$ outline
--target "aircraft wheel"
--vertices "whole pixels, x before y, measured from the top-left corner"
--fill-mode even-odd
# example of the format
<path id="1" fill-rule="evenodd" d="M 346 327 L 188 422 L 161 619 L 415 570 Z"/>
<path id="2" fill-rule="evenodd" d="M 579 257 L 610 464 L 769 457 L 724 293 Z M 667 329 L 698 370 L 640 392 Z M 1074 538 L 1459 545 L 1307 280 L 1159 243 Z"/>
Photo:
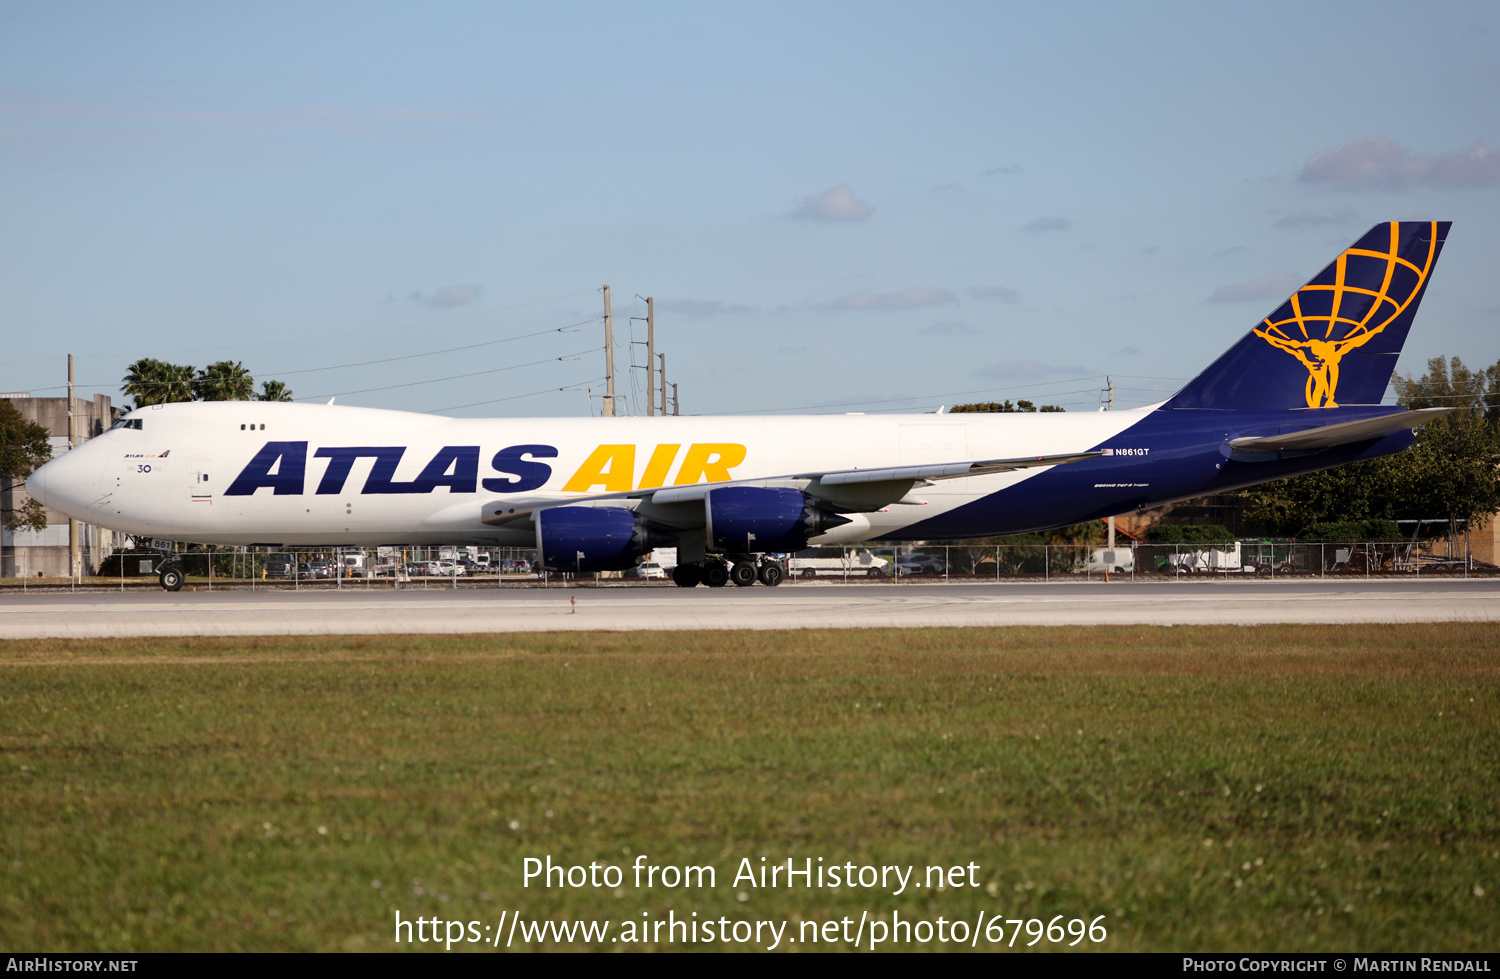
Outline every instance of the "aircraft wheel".
<path id="1" fill-rule="evenodd" d="M 780 584 L 785 576 L 784 570 L 780 564 L 775 562 L 767 562 L 760 567 L 758 576 L 761 583 L 769 587 L 774 587 Z"/>
<path id="2" fill-rule="evenodd" d="M 705 564 L 701 572 L 701 579 L 704 584 L 715 588 L 722 587 L 729 582 L 729 570 L 722 562 L 714 561 Z"/>
<path id="3" fill-rule="evenodd" d="M 746 587 L 754 585 L 758 577 L 756 566 L 748 561 L 738 561 L 733 564 L 729 572 L 730 579 L 737 587 Z"/>
<path id="4" fill-rule="evenodd" d="M 816 578 L 816 572 L 811 568 L 801 570 L 799 577 L 804 580 L 810 580 Z"/>
<path id="5" fill-rule="evenodd" d="M 169 565 L 159 571 L 159 581 L 162 588 L 169 592 L 176 592 L 182 589 L 185 578 L 181 569 L 174 565 Z"/>
<path id="6" fill-rule="evenodd" d="M 696 587 L 700 582 L 700 566 L 693 564 L 678 564 L 673 568 L 672 579 L 677 586 L 687 588 Z"/>

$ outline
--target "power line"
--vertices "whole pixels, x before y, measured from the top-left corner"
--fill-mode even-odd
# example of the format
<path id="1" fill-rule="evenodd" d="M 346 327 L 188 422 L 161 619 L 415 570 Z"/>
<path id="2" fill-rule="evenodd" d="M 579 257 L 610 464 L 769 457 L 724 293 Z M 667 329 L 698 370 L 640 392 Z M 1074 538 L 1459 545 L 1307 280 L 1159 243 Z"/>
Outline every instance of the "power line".
<path id="1" fill-rule="evenodd" d="M 594 322 L 599 318 L 592 318 L 562 327 L 547 329 L 505 338 L 427 352 L 333 366 L 295 370 L 266 372 L 278 376 L 318 372 L 380 364 L 431 356 L 505 343 L 552 333 L 563 333 Z"/>
<path id="2" fill-rule="evenodd" d="M 368 361 L 305 369 L 265 372 L 261 375 L 270 374 L 280 376 L 320 372 L 408 360 L 505 343 L 555 333 L 565 333 L 597 321 L 597 316 L 585 320 L 563 326 L 467 345 Z M 176 383 L 169 381 L 141 381 L 141 385 L 166 386 Z M 78 385 L 97 389 L 104 387 L 118 387 L 124 382 L 106 384 Z M 39 388 L 33 390 L 50 390 L 53 388 Z"/>
<path id="3" fill-rule="evenodd" d="M 292 344 L 304 345 L 311 341 L 337 339 L 353 336 L 368 336 L 453 322 L 514 311 L 548 303 L 561 301 L 597 291 L 593 289 L 585 289 L 571 293 L 495 309 L 488 309 L 432 318 L 390 327 L 375 329 L 363 329 L 345 333 L 304 336 L 293 339 L 247 344 L 223 345 L 204 348 L 194 348 L 177 351 L 173 356 L 227 350 L 257 349 Z M 80 355 L 80 359 L 103 359 L 131 357 L 131 353 L 96 354 Z M 16 361 L 10 363 L 17 364 L 51 362 L 53 357 L 31 361 Z"/>
<path id="4" fill-rule="evenodd" d="M 787 411 L 813 411 L 819 409 L 873 405 L 892 404 L 921 400 L 951 398 L 979 394 L 988 394 L 1020 391 L 1025 392 L 1034 391 L 1036 387 L 1056 384 L 1075 383 L 1095 379 L 1086 377 L 1049 382 L 1042 382 L 1038 385 L 1024 385 L 959 392 L 953 392 L 911 396 L 901 398 L 777 408 L 759 409 L 741 412 L 717 412 L 704 414 L 757 414 Z M 1093 392 L 1095 388 L 1087 388 L 1068 391 L 1048 392 L 1044 395 L 1050 398 L 1068 395 Z"/>
<path id="5" fill-rule="evenodd" d="M 574 360 L 595 354 L 595 348 L 564 356 L 547 358 L 532 362 L 444 377 L 412 382 L 406 382 L 378 387 L 311 396 L 293 399 L 299 401 L 314 401 L 326 398 L 394 389 L 484 375 L 535 366 L 546 363 Z"/>
<path id="6" fill-rule="evenodd" d="M 474 403 L 429 410 L 422 413 L 438 413 L 503 402 L 537 396 L 543 394 L 581 389 L 583 386 L 605 380 L 602 376 L 555 388 L 549 388 L 523 394 L 511 396 Z"/>

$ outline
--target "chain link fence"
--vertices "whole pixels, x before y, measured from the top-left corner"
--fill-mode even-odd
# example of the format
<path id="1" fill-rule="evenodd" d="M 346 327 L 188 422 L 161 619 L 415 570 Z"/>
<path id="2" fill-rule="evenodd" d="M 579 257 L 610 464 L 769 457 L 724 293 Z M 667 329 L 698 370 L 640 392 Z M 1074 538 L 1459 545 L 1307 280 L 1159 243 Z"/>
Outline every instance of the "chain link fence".
<path id="1" fill-rule="evenodd" d="M 898 545 L 852 544 L 816 548 L 773 558 L 784 564 L 788 586 L 822 582 L 914 584 L 945 582 L 1298 579 L 1352 577 L 1376 578 L 1500 576 L 1500 567 L 1475 559 L 1462 543 L 1422 547 L 1411 541 L 1314 541 L 1246 539 L 1227 545 L 1128 542 L 1112 549 L 1093 543 L 1046 543 Z M 178 551 L 171 559 L 185 571 L 188 587 L 254 589 L 504 588 L 591 584 L 601 586 L 672 586 L 669 565 L 666 578 L 616 572 L 580 575 L 542 574 L 532 549 L 504 548 L 478 551 L 432 546 L 394 549 L 341 548 L 276 551 L 267 548 L 231 547 Z M 34 576 L 22 567 L 20 577 L 0 581 L 4 589 L 156 587 L 163 560 L 157 551 L 126 551 L 108 557 L 96 574 L 78 579 Z"/>

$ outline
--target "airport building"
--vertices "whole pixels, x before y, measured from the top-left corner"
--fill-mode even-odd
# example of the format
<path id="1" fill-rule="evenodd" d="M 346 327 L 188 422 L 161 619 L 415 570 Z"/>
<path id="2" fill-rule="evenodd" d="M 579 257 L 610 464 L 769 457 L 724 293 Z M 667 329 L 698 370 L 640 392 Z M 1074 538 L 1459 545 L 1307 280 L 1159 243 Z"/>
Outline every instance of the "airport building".
<path id="1" fill-rule="evenodd" d="M 0 527 L 0 577 L 37 576 L 69 576 L 71 572 L 70 526 L 67 515 L 47 509 L 48 526 L 40 531 L 13 531 Z M 24 393 L 3 393 L 0 397 L 15 407 L 24 418 L 47 428 L 53 458 L 69 450 L 69 398 L 36 398 Z M 96 394 L 92 400 L 72 398 L 78 444 L 105 432 L 124 411 L 112 407 L 109 396 Z M 80 523 L 77 530 L 79 554 L 79 574 L 86 575 L 94 573 L 102 561 L 124 543 L 124 537 L 106 529 Z M 7 512 L 26 503 L 30 498 L 21 483 L 11 487 L 0 487 L 0 508 Z"/>

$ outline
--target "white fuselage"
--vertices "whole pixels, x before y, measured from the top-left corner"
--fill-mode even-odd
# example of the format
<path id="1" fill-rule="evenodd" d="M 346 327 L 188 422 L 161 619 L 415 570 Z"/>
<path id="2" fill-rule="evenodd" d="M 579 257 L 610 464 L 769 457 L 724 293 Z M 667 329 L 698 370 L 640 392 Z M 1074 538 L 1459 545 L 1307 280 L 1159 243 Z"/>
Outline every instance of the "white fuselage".
<path id="1" fill-rule="evenodd" d="M 528 507 L 653 487 L 788 476 L 806 472 L 1037 456 L 1088 449 L 1129 428 L 1150 410 L 1068 413 L 725 417 L 464 419 L 364 408 L 265 402 L 195 402 L 135 409 L 119 426 L 46 465 L 28 485 L 49 505 L 83 521 L 130 533 L 184 541 L 226 544 L 532 544 L 531 530 L 485 525 L 480 516 L 508 506 Z M 859 514 L 820 538 L 827 543 L 895 535 L 908 526 L 1033 477 L 1041 468 L 956 479 L 919 487 L 917 500 Z"/>

